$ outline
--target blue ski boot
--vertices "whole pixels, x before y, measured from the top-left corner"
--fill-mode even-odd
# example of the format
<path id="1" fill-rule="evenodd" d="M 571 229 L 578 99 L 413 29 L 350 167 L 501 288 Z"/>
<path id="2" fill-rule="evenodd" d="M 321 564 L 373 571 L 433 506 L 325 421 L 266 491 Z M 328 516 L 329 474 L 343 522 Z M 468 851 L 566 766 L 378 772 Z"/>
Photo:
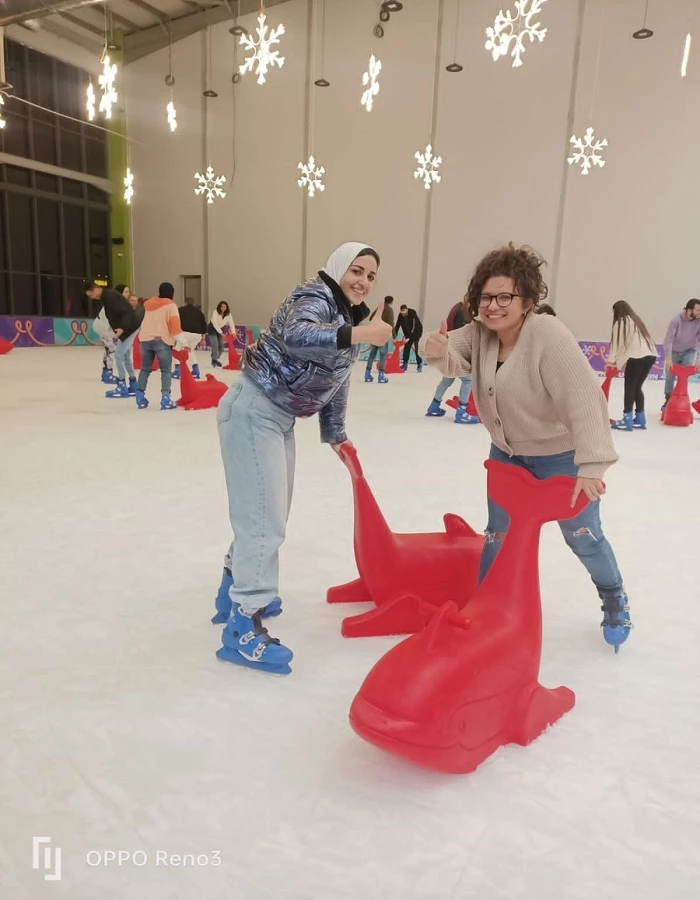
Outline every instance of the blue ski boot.
<path id="1" fill-rule="evenodd" d="M 634 418 L 633 423 L 634 428 L 642 430 L 646 430 L 647 426 L 646 418 L 644 410 L 641 412 L 637 412 Z"/>
<path id="2" fill-rule="evenodd" d="M 173 379 L 178 380 L 181 378 L 181 368 L 179 363 L 177 363 L 174 367 L 173 372 L 172 370 L 171 376 Z"/>
<path id="3" fill-rule="evenodd" d="M 473 416 L 468 413 L 466 405 L 459 404 L 454 419 L 455 424 L 479 424 L 480 420 L 477 416 Z"/>
<path id="4" fill-rule="evenodd" d="M 161 398 L 160 409 L 163 410 L 168 410 L 177 409 L 177 405 L 173 402 L 169 394 L 162 394 Z"/>
<path id="5" fill-rule="evenodd" d="M 107 368 L 103 368 L 101 378 L 102 383 L 107 384 L 117 384 L 117 379 L 113 372 Z"/>
<path id="6" fill-rule="evenodd" d="M 136 402 L 138 409 L 144 409 L 148 407 L 149 403 L 145 396 L 145 392 L 140 390 L 137 388 L 135 392 L 135 396 Z"/>
<path id="7" fill-rule="evenodd" d="M 128 394 L 135 397 L 136 389 L 136 377 L 130 377 L 129 380 L 128 390 Z"/>
<path id="8" fill-rule="evenodd" d="M 446 415 L 446 410 L 441 408 L 440 401 L 433 399 L 430 404 L 426 413 L 426 416 L 431 417 L 441 417 Z"/>
<path id="9" fill-rule="evenodd" d="M 124 380 L 118 380 L 115 388 L 105 392 L 105 398 L 128 398 L 130 395 L 126 384 Z"/>
<path id="10" fill-rule="evenodd" d="M 241 610 L 240 606 L 237 602 L 232 608 L 232 614 L 222 633 L 222 647 L 216 651 L 216 656 L 221 660 L 276 675 L 285 675 L 291 672 L 290 663 L 293 657 L 292 651 L 270 636 L 261 621 L 261 609 L 249 616 Z"/>
<path id="11" fill-rule="evenodd" d="M 611 428 L 614 430 L 622 430 L 631 432 L 633 429 L 633 417 L 631 412 L 627 413 L 623 413 L 623 419 L 615 421 L 611 423 Z"/>
<path id="12" fill-rule="evenodd" d="M 197 363 L 193 363 L 191 368 L 192 374 L 195 379 L 200 379 L 201 376 L 200 373 L 199 365 Z"/>
<path id="13" fill-rule="evenodd" d="M 223 571 L 222 580 L 215 601 L 216 615 L 210 620 L 214 624 L 225 624 L 231 615 L 232 603 L 230 596 L 230 589 L 234 583 L 231 570 L 225 567 Z M 262 618 L 279 616 L 282 612 L 282 602 L 280 598 L 274 598 L 262 611 Z"/>
<path id="14" fill-rule="evenodd" d="M 378 383 L 382 384 L 386 384 L 389 380 L 386 376 L 384 372 L 380 370 L 378 376 Z"/>
<path id="15" fill-rule="evenodd" d="M 370 370 L 366 370 L 364 376 L 364 381 L 367 383 L 373 382 L 374 380 Z"/>
<path id="16" fill-rule="evenodd" d="M 614 647 L 615 653 L 619 653 L 619 648 L 627 639 L 633 626 L 630 619 L 628 597 L 623 590 L 620 595 L 603 596 L 603 604 L 601 608 L 604 614 L 603 622 L 601 623 L 604 639 L 608 644 Z"/>

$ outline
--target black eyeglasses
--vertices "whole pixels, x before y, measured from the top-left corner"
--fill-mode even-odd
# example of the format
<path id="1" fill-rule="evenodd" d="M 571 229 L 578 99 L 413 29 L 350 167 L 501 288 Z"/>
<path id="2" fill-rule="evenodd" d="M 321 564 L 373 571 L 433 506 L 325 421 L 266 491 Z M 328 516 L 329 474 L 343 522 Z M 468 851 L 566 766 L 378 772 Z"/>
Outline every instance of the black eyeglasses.
<path id="1" fill-rule="evenodd" d="M 490 306 L 493 299 L 495 299 L 499 307 L 504 308 L 510 305 L 514 297 L 522 295 L 515 293 L 507 293 L 503 292 L 498 294 L 482 294 L 479 299 L 479 307 L 486 308 Z"/>

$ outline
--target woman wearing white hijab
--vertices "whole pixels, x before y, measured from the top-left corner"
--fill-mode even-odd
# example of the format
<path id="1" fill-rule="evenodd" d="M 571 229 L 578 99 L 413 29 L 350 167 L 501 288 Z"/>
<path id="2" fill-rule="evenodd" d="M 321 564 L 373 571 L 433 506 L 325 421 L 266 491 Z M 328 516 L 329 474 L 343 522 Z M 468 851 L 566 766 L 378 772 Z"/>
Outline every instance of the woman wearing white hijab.
<path id="1" fill-rule="evenodd" d="M 242 377 L 230 387 L 218 406 L 217 420 L 228 493 L 230 519 L 235 538 L 226 556 L 222 581 L 215 603 L 217 612 L 212 622 L 226 623 L 217 656 L 223 660 L 277 674 L 289 674 L 292 651 L 269 636 L 260 619 L 282 612 L 279 596 L 279 550 L 284 540 L 293 487 L 295 454 L 294 419 L 319 414 L 321 440 L 336 449 L 346 440 L 345 419 L 350 376 L 361 342 L 381 346 L 391 337 L 391 328 L 377 316 L 375 321 L 360 324 L 369 312 L 365 302 L 374 285 L 380 260 L 378 254 L 366 244 L 350 242 L 337 247 L 318 277 L 297 287 L 275 312 L 266 331 L 247 349 Z"/>

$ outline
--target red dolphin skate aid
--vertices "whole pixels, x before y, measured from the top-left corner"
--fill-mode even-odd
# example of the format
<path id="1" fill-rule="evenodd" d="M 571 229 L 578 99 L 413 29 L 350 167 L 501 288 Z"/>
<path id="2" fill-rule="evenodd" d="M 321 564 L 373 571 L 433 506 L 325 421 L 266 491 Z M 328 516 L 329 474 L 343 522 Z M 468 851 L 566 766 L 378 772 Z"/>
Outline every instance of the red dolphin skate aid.
<path id="1" fill-rule="evenodd" d="M 484 538 L 476 534 L 464 520 L 453 514 L 444 515 L 445 533 L 398 534 L 391 531 L 366 480 L 355 447 L 345 443 L 340 449 L 341 458 L 350 472 L 354 499 L 354 552 L 360 579 L 328 589 L 327 603 L 373 602 L 376 608 L 343 620 L 341 632 L 345 637 L 410 634 L 422 628 L 446 600 L 452 600 L 457 608 L 462 608 L 476 588 L 479 562 Z"/>
<path id="2" fill-rule="evenodd" d="M 661 416 L 662 424 L 673 426 L 687 426 L 693 424 L 693 415 L 688 392 L 688 380 L 696 371 L 694 366 L 681 366 L 673 365 L 670 370 L 672 374 L 678 377 L 672 394 Z"/>
<path id="3" fill-rule="evenodd" d="M 403 374 L 403 369 L 401 368 L 400 355 L 402 349 L 406 341 L 404 340 L 395 340 L 393 343 L 393 348 L 387 359 L 385 369 L 385 374 Z"/>
<path id="4" fill-rule="evenodd" d="M 546 689 L 538 683 L 542 635 L 538 566 L 539 533 L 544 522 L 571 518 L 579 514 L 589 501 L 581 494 L 573 510 L 570 505 L 575 479 L 561 476 L 539 481 L 522 469 L 487 460 L 489 495 L 511 516 L 509 529 L 495 563 L 459 618 L 454 604 L 446 603 L 423 630 L 399 643 L 375 664 L 350 705 L 350 725 L 360 737 L 383 750 L 424 767 L 448 773 L 469 773 L 500 747 L 512 742 L 525 746 L 574 706 L 574 693 L 566 687 Z"/>
<path id="5" fill-rule="evenodd" d="M 217 380 L 213 375 L 207 374 L 204 382 L 196 381 L 189 368 L 188 360 L 189 350 L 173 350 L 173 354 L 180 364 L 181 368 L 181 397 L 177 401 L 177 405 L 187 410 L 204 409 L 218 406 L 219 401 L 228 388 L 226 384 Z"/>
<path id="6" fill-rule="evenodd" d="M 236 340 L 236 333 L 232 334 L 226 334 L 224 337 L 228 350 L 228 364 L 222 367 L 223 369 L 236 371 L 240 370 L 241 355 L 236 349 L 234 345 Z"/>
<path id="7" fill-rule="evenodd" d="M 620 370 L 614 366 L 605 366 L 605 376 L 602 385 L 602 391 L 607 400 L 609 400 L 610 389 L 612 380 L 618 375 Z"/>
<path id="8" fill-rule="evenodd" d="M 468 415 L 476 418 L 480 420 L 478 415 L 478 411 L 475 404 L 472 391 L 469 396 L 466 408 Z M 459 396 L 455 395 L 450 400 L 446 401 L 446 405 L 456 410 L 459 408 Z"/>

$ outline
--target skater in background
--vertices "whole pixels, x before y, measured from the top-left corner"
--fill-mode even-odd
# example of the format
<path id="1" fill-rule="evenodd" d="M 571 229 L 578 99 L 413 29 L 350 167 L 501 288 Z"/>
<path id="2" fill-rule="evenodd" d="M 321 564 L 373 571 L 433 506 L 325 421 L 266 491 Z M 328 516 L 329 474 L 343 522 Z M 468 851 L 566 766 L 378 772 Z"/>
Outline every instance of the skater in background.
<path id="1" fill-rule="evenodd" d="M 116 339 L 114 360 L 117 371 L 116 387 L 104 395 L 109 398 L 125 398 L 134 394 L 136 380 L 131 355 L 132 346 L 139 328 L 138 319 L 129 301 L 121 291 L 113 290 L 92 282 L 86 292 L 89 299 L 101 301 L 104 316 Z M 128 387 L 126 382 L 127 376 L 129 380 Z"/>
<path id="2" fill-rule="evenodd" d="M 539 314 L 545 315 L 556 316 L 556 312 L 550 304 L 544 303 L 539 306 L 535 311 Z"/>
<path id="3" fill-rule="evenodd" d="M 201 310 L 195 304 L 194 298 L 187 297 L 183 306 L 179 308 L 179 313 L 182 330 L 177 343 L 178 349 L 188 349 L 190 366 L 192 374 L 196 379 L 200 378 L 200 370 L 194 354 L 197 347 L 201 342 L 207 330 L 207 325 L 205 317 Z M 173 377 L 180 378 L 180 366 L 178 362 L 173 373 Z"/>
<path id="4" fill-rule="evenodd" d="M 612 423 L 612 429 L 630 431 L 634 428 L 646 429 L 645 404 L 643 385 L 657 359 L 657 352 L 655 344 L 645 324 L 626 301 L 617 301 L 613 306 L 613 322 L 609 349 L 605 364 L 615 367 L 619 370 L 625 369 L 624 382 L 624 402 L 622 419 Z"/>
<path id="5" fill-rule="evenodd" d="M 576 518 L 558 523 L 566 542 L 587 569 L 602 601 L 604 640 L 617 649 L 627 639 L 631 628 L 628 600 L 614 553 L 601 528 L 599 499 L 605 492 L 604 473 L 618 458 L 613 446 L 606 402 L 597 379 L 573 335 L 557 317 L 533 314 L 548 294 L 541 270 L 544 260 L 530 248 L 507 245 L 486 255 L 478 264 L 466 291 L 474 321 L 448 334 L 446 322 L 424 340 L 425 358 L 447 376 L 460 376 L 471 371 L 477 407 L 492 440 L 490 459 L 522 468 L 540 480 L 562 474 L 576 478 L 571 507 L 582 491 L 590 503 Z M 489 516 L 479 576 L 483 580 L 497 556 L 509 526 L 508 514 L 489 497 Z"/>
<path id="6" fill-rule="evenodd" d="M 102 305 L 93 323 L 93 328 L 95 332 L 99 337 L 104 348 L 101 381 L 106 384 L 117 384 L 117 378 L 114 372 L 116 341 L 116 336 L 109 323 L 105 314 L 104 305 Z"/>
<path id="7" fill-rule="evenodd" d="M 221 367 L 220 357 L 224 350 L 226 345 L 224 334 L 228 328 L 228 333 L 235 334 L 235 324 L 228 305 L 225 301 L 221 301 L 217 306 L 211 317 L 207 332 L 209 336 L 211 346 L 212 364 L 213 367 Z"/>
<path id="8" fill-rule="evenodd" d="M 460 385 L 458 403 L 454 421 L 457 424 L 479 424 L 479 417 L 470 415 L 467 411 L 467 406 L 472 387 L 472 380 L 471 375 L 462 375 L 460 379 Z M 472 321 L 472 316 L 469 310 L 467 297 L 459 303 L 454 305 L 449 312 L 446 321 L 448 332 L 462 327 Z M 444 376 L 439 383 L 426 413 L 427 417 L 443 417 L 447 412 L 441 407 L 441 403 L 447 390 L 454 382 L 456 378 Z"/>
<path id="9" fill-rule="evenodd" d="M 182 330 L 177 306 L 174 302 L 174 285 L 164 281 L 159 288 L 158 296 L 146 300 L 144 305 L 145 313 L 140 332 L 140 341 L 142 364 L 138 379 L 136 394 L 137 407 L 142 410 L 149 405 L 145 392 L 155 358 L 158 358 L 161 377 L 161 410 L 170 410 L 178 408 L 171 398 L 172 347 Z"/>
<path id="10" fill-rule="evenodd" d="M 672 365 L 688 366 L 695 365 L 697 371 L 700 371 L 700 299 L 691 299 L 687 303 L 683 311 L 672 319 L 668 326 L 664 341 L 664 346 L 666 362 L 665 401 L 662 407 L 663 412 L 675 387 L 676 377 L 669 371 Z"/>
<path id="11" fill-rule="evenodd" d="M 130 301 L 131 295 L 130 287 L 124 284 L 120 284 L 115 286 L 114 290 L 119 293 L 128 301 Z"/>
<path id="12" fill-rule="evenodd" d="M 129 298 L 129 302 L 134 310 L 136 314 L 139 324 L 139 328 L 144 316 L 145 312 L 143 299 L 133 294 L 131 294 Z"/>
<path id="13" fill-rule="evenodd" d="M 417 362 L 417 371 L 422 372 L 422 360 L 418 350 L 418 343 L 423 333 L 423 326 L 417 312 L 413 309 L 404 304 L 401 305 L 395 328 L 394 337 L 398 337 L 400 331 L 402 331 L 406 340 L 403 350 L 402 370 L 407 372 L 411 349 L 414 348 Z"/>
<path id="14" fill-rule="evenodd" d="M 293 652 L 268 635 L 261 618 L 282 612 L 279 596 L 279 551 L 284 539 L 291 501 L 295 466 L 295 420 L 318 414 L 321 440 L 337 451 L 346 440 L 345 423 L 350 377 L 362 343 L 382 347 L 391 336 L 391 328 L 380 316 L 362 325 L 369 311 L 365 303 L 375 284 L 380 256 L 365 243 L 347 243 L 336 248 L 318 277 L 295 288 L 275 313 L 256 343 L 247 347 L 242 375 L 221 399 L 216 413 L 228 495 L 230 519 L 235 538 L 225 561 L 225 567 L 216 602 L 215 622 L 227 621 L 217 655 L 222 660 L 276 674 L 289 674 Z"/>
<path id="15" fill-rule="evenodd" d="M 385 373 L 386 363 L 389 347 L 389 340 L 381 347 L 371 346 L 367 360 L 365 374 L 364 378 L 365 382 L 373 382 L 373 377 L 371 371 L 375 359 L 379 354 L 379 362 L 378 383 L 388 383 Z M 386 296 L 384 299 L 383 309 L 381 315 L 382 320 L 390 326 L 393 334 L 395 316 L 393 308 L 393 296 Z M 372 313 L 369 320 L 372 321 L 378 311 L 378 307 Z"/>

